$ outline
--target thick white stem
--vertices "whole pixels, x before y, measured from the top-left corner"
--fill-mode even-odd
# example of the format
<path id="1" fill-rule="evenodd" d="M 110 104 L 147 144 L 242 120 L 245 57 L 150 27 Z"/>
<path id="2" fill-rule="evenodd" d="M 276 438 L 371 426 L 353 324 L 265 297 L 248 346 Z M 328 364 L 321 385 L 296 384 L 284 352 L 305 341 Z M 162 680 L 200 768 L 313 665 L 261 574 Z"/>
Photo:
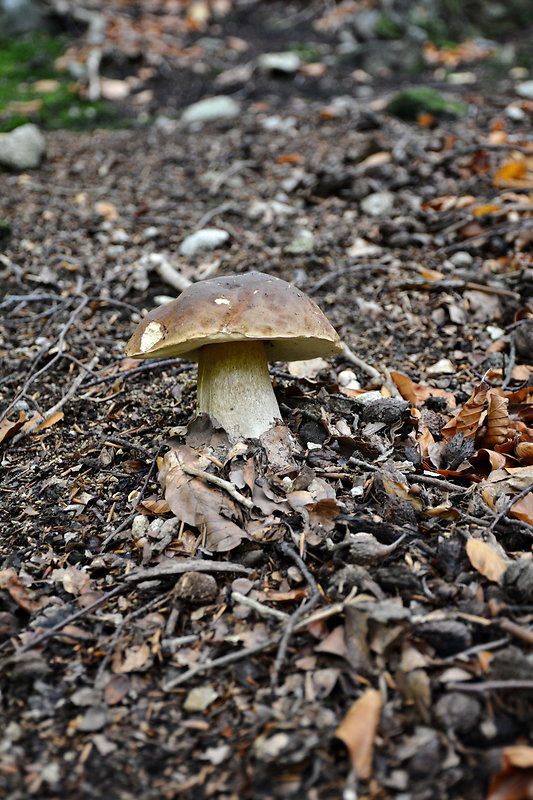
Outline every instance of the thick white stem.
<path id="1" fill-rule="evenodd" d="M 241 342 L 207 345 L 200 349 L 198 364 L 198 377 L 197 408 L 199 413 L 206 413 L 223 426 L 231 441 L 253 438 L 257 438 L 272 427 L 281 416 L 278 404 L 273 391 L 268 369 L 268 363 L 264 345 L 261 341 Z"/>

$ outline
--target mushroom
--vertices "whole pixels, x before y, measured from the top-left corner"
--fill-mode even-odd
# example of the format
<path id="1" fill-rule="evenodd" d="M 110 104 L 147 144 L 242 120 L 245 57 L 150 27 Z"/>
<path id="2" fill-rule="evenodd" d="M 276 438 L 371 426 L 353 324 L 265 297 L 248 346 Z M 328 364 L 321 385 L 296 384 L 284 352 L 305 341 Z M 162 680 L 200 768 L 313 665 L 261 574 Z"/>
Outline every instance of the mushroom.
<path id="1" fill-rule="evenodd" d="M 198 361 L 197 412 L 204 412 L 224 427 L 231 441 L 258 437 L 281 420 L 280 409 L 273 391 L 268 370 L 268 362 L 272 360 L 289 361 L 331 355 L 342 352 L 339 336 L 314 301 L 286 281 L 260 272 L 214 278 L 193 284 L 184 290 L 178 298 L 154 309 L 140 322 L 127 345 L 126 354 L 134 358 L 158 358 L 178 356 Z"/>

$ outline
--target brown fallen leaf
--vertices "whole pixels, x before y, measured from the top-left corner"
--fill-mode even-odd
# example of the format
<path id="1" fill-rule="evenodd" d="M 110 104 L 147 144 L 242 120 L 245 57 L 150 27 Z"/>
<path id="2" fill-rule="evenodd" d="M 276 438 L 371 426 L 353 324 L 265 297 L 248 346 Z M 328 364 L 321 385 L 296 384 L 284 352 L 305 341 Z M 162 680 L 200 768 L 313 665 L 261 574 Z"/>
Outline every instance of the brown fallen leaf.
<path id="1" fill-rule="evenodd" d="M 485 416 L 485 405 L 489 388 L 486 384 L 482 384 L 475 388 L 473 393 L 463 406 L 461 410 L 443 427 L 441 432 L 445 439 L 450 439 L 457 434 L 461 434 L 466 438 L 475 436 Z"/>
<path id="2" fill-rule="evenodd" d="M 505 747 L 502 753 L 502 767 L 501 771 L 492 776 L 488 787 L 487 800 L 530 800 L 533 796 L 533 747 L 525 745 Z"/>
<path id="3" fill-rule="evenodd" d="M 47 604 L 48 600 L 44 598 L 41 600 L 34 599 L 33 595 L 24 585 L 21 579 L 13 568 L 8 568 L 0 572 L 0 589 L 5 589 L 18 606 L 28 613 L 32 612 Z"/>
<path id="4" fill-rule="evenodd" d="M 27 420 L 26 414 L 20 410 L 18 420 L 12 421 L 7 418 L 0 420 L 0 443 L 16 434 L 23 426 Z"/>
<path id="5" fill-rule="evenodd" d="M 533 526 L 533 488 L 532 491 L 513 504 L 509 512 L 512 516 Z"/>
<path id="6" fill-rule="evenodd" d="M 248 538 L 247 533 L 231 519 L 241 521 L 241 512 L 236 503 L 222 490 L 208 484 L 203 480 L 185 473 L 182 468 L 183 464 L 203 470 L 206 465 L 194 449 L 186 445 L 182 445 L 167 452 L 161 461 L 159 476 L 166 500 L 172 512 L 182 521 L 205 532 L 205 547 L 214 552 L 228 551 L 237 546 L 244 538 Z"/>
<path id="7" fill-rule="evenodd" d="M 359 699 L 354 702 L 335 733 L 335 737 L 345 744 L 349 753 L 352 765 L 358 777 L 364 780 L 368 780 L 372 773 L 373 748 L 381 713 L 382 703 L 382 697 L 379 691 L 372 689 L 367 689 Z"/>
<path id="8" fill-rule="evenodd" d="M 466 544 L 466 552 L 473 567 L 481 574 L 489 580 L 499 583 L 508 566 L 508 562 L 489 544 L 478 539 L 470 538 Z"/>
<path id="9" fill-rule="evenodd" d="M 152 660 L 150 649 L 147 643 L 140 645 L 136 645 L 129 647 L 122 653 L 117 650 L 113 656 L 112 665 L 112 671 L 116 674 L 120 674 L 143 670 L 151 664 Z"/>

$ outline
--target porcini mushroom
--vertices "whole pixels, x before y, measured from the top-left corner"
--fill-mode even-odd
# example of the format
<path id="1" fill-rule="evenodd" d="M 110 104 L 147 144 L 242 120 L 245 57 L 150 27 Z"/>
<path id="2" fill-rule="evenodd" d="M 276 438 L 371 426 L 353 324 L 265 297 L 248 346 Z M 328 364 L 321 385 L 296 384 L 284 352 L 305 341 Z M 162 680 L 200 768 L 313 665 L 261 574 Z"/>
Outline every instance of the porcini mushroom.
<path id="1" fill-rule="evenodd" d="M 268 372 L 268 362 L 273 360 L 290 361 L 332 355 L 341 352 L 339 336 L 314 301 L 297 288 L 283 280 L 258 272 L 247 274 L 214 278 L 193 284 L 182 292 L 177 299 L 154 309 L 139 324 L 126 347 L 126 355 L 135 358 L 158 358 L 179 356 L 198 361 L 197 411 L 206 413 L 224 427 L 231 441 L 258 437 L 282 419 Z"/>

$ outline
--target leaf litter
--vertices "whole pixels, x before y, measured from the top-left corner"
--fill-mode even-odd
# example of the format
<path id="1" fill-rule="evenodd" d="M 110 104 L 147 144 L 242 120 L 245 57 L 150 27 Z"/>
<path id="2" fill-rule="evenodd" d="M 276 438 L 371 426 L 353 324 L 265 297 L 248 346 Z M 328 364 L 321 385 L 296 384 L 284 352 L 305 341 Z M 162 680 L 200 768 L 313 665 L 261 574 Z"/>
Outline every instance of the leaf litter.
<path id="1" fill-rule="evenodd" d="M 3 389 L 7 407 L 2 419 L 4 531 L 0 579 L 3 715 L 0 786 L 11 796 L 146 796 L 340 797 L 357 785 L 362 796 L 507 800 L 530 791 L 532 547 L 531 313 L 530 159 L 527 142 L 489 96 L 479 107 L 481 122 L 400 123 L 370 101 L 360 110 L 333 110 L 318 98 L 302 108 L 288 92 L 292 123 L 284 128 L 286 110 L 270 91 L 272 108 L 251 97 L 237 126 L 227 122 L 177 136 L 160 130 L 50 137 L 51 157 L 39 173 L 3 176 L 2 214 L 21 233 L 8 242 L 1 264 L 8 295 Z M 146 255 L 160 256 L 188 280 L 260 267 L 293 281 L 316 297 L 347 343 L 345 354 L 323 364 L 273 367 L 272 374 L 287 428 L 279 426 L 261 441 L 230 447 L 223 433 L 199 418 L 185 428 L 194 413 L 194 369 L 177 359 L 140 366 L 123 357 L 123 346 L 141 311 L 175 290 L 166 271 L 154 269 Z M 232 4 L 184 4 L 183 28 L 198 42 L 188 50 L 156 35 L 169 19 L 134 20 L 127 13 L 107 30 L 114 45 L 131 35 L 186 68 L 211 45 L 201 39 L 214 12 L 221 25 Z M 178 246 L 201 222 L 231 230 L 231 238 L 212 257 L 181 257 Z M 379 192 L 394 196 L 386 219 L 364 213 L 360 200 Z M 313 253 L 286 252 L 295 230 L 312 231 Z M 134 179 L 130 166 L 141 161 L 150 167 Z M 238 146 L 244 162 L 226 162 Z M 435 60 L 459 57 L 436 50 Z M 219 46 L 246 53 L 230 41 Z"/>

